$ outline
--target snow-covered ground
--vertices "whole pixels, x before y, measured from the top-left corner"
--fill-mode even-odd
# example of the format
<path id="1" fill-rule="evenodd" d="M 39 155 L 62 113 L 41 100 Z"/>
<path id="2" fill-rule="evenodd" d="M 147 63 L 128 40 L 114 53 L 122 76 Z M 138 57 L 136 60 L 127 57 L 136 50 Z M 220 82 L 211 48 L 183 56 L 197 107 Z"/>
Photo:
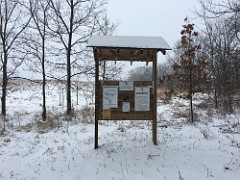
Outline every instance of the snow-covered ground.
<path id="1" fill-rule="evenodd" d="M 71 122 L 64 120 L 65 102 L 64 86 L 55 83 L 48 85 L 47 102 L 51 118 L 51 124 L 39 122 L 41 110 L 41 85 L 29 83 L 11 87 L 8 96 L 8 108 L 7 131 L 0 138 L 0 180 L 41 180 L 45 179 L 54 180 L 125 180 L 162 180 L 203 180 L 207 179 L 218 180 L 239 180 L 240 176 L 240 115 L 231 115 L 223 117 L 209 110 L 197 110 L 198 122 L 193 124 L 187 123 L 186 118 L 188 101 L 175 97 L 168 102 L 158 99 L 158 145 L 152 145 L 151 123 L 147 121 L 101 121 L 99 128 L 99 149 L 94 149 L 94 125 L 90 123 L 93 119 L 91 109 L 92 95 L 91 87 L 87 88 L 90 92 L 79 91 L 78 105 L 76 100 L 77 92 L 73 89 L 73 105 L 77 116 Z M 206 103 L 206 95 L 196 95 L 194 105 Z M 87 106 L 91 107 L 84 110 L 82 108 Z M 1 119 L 0 128 L 3 124 Z"/>

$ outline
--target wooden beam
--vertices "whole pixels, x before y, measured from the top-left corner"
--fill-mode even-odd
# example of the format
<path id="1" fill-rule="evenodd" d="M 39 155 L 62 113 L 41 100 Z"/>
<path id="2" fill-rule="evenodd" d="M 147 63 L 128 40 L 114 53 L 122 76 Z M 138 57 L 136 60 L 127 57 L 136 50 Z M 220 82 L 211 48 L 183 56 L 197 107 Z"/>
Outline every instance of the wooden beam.
<path id="1" fill-rule="evenodd" d="M 99 117 L 98 112 L 99 105 L 98 103 L 98 99 L 99 93 L 98 95 L 98 90 L 100 86 L 99 79 L 99 58 L 97 53 L 95 50 L 94 54 L 95 64 L 95 140 L 94 147 L 95 149 L 98 148 L 98 115 Z"/>
<path id="2" fill-rule="evenodd" d="M 127 49 L 111 48 L 107 49 L 105 48 L 103 49 L 99 49 L 97 50 L 99 57 L 99 61 L 105 61 L 112 60 L 123 61 L 127 60 L 138 61 L 151 61 L 153 58 L 154 60 L 154 55 L 157 54 L 158 51 L 154 50 L 136 49 Z"/>
<path id="3" fill-rule="evenodd" d="M 153 102 L 153 112 L 152 129 L 152 136 L 153 142 L 156 146 L 157 144 L 157 54 L 155 54 L 155 56 L 153 60 L 152 70 L 153 90 L 154 95 Z"/>

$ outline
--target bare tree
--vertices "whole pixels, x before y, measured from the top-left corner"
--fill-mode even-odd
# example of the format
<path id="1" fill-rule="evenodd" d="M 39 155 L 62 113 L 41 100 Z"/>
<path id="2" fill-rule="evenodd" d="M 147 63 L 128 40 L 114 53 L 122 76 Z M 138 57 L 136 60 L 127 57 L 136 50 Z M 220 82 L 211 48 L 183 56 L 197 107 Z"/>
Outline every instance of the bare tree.
<path id="1" fill-rule="evenodd" d="M 202 5 L 201 11 L 197 12 L 198 14 L 203 20 L 205 24 L 205 29 L 202 31 L 205 33 L 206 39 L 203 45 L 203 49 L 206 55 L 207 54 L 210 61 L 210 76 L 212 84 L 214 95 L 214 103 L 216 108 L 222 107 L 222 112 L 227 113 L 232 113 L 234 108 L 233 106 L 234 102 L 238 102 L 239 100 L 236 95 L 239 90 L 240 85 L 239 80 L 239 69 L 240 65 L 239 50 L 239 34 L 240 24 L 239 19 L 240 11 L 240 2 L 238 1 L 231 0 L 219 3 L 215 3 L 215 1 L 200 1 Z"/>
<path id="2" fill-rule="evenodd" d="M 42 75 L 42 81 L 43 79 L 42 86 L 42 104 L 43 102 L 42 109 L 42 117 L 43 121 L 45 121 L 47 117 L 46 108 L 46 94 L 45 90 L 46 82 L 46 71 L 45 67 L 46 61 L 46 44 L 48 16 L 48 12 L 50 0 L 29 0 L 29 11 L 32 17 L 33 23 L 31 27 L 31 33 L 32 34 L 27 37 L 25 37 L 26 41 L 24 42 L 27 44 L 28 48 L 31 48 L 31 55 L 34 57 L 30 59 L 32 62 L 35 57 L 39 63 L 36 64 L 40 63 L 40 71 Z M 37 32 L 35 33 L 33 35 L 33 32 Z"/>
<path id="3" fill-rule="evenodd" d="M 210 18 L 217 18 L 224 17 L 229 19 L 233 22 L 232 25 L 234 33 L 238 40 L 239 42 L 240 40 L 240 20 L 239 22 L 240 14 L 240 2 L 239 0 L 235 0 L 219 1 L 221 2 L 214 0 L 199 0 L 200 3 L 204 11 L 208 12 L 207 17 L 205 13 L 205 17 Z M 199 14 L 199 13 L 197 14 L 202 15 L 201 13 Z"/>
<path id="4" fill-rule="evenodd" d="M 174 77 L 173 74 L 174 73 L 172 67 L 174 63 L 173 64 L 173 59 L 168 56 L 167 61 L 158 65 L 158 74 L 159 82 L 158 80 L 159 86 L 160 88 L 165 89 L 165 92 L 173 92 L 173 89 L 177 87 L 178 85 L 178 83 Z M 176 55 L 175 57 L 177 57 Z"/>
<path id="5" fill-rule="evenodd" d="M 50 29 L 55 40 L 61 44 L 58 49 L 58 53 L 66 56 L 67 80 L 67 114 L 70 115 L 72 111 L 71 102 L 71 85 L 72 69 L 71 67 L 74 62 L 72 62 L 80 59 L 75 57 L 81 57 L 82 49 L 78 49 L 79 45 L 85 43 L 90 36 L 98 31 L 98 24 L 97 19 L 98 21 L 99 16 L 103 11 L 103 6 L 104 4 L 102 0 L 84 0 L 86 1 L 78 0 L 50 0 L 50 8 L 52 9 L 51 18 L 52 22 L 48 22 L 48 28 Z"/>
<path id="6" fill-rule="evenodd" d="M 25 7 L 24 2 L 20 0 L 14 0 L 10 1 L 6 0 L 0 0 L 0 30 L 1 48 L 2 78 L 3 78 L 2 87 L 2 95 L 1 99 L 2 103 L 2 109 L 1 113 L 4 117 L 6 114 L 6 102 L 7 88 L 8 80 L 11 75 L 15 73 L 16 69 L 19 67 L 26 55 L 26 54 L 21 55 L 22 53 L 22 45 L 20 40 L 20 36 L 24 31 L 27 27 L 30 21 L 31 17 L 28 17 L 25 11 L 24 12 Z"/>
<path id="7" fill-rule="evenodd" d="M 115 76 L 119 77 L 122 70 L 121 64 L 119 67 L 115 64 L 112 63 L 114 62 L 109 62 L 103 61 L 100 65 L 100 76 L 101 76 L 103 80 L 114 79 L 117 77 Z M 103 20 L 98 21 L 100 29 L 98 33 L 99 35 L 108 36 L 112 36 L 114 33 L 118 25 L 118 23 L 113 23 L 108 19 L 107 14 L 105 14 L 102 19 Z"/>
<path id="8" fill-rule="evenodd" d="M 92 79 L 95 74 L 95 62 L 92 53 L 92 49 L 88 48 L 86 48 L 81 52 L 82 56 L 85 60 L 84 64 L 82 64 L 76 63 L 72 64 L 73 69 L 77 69 L 77 73 L 73 74 L 72 77 L 78 75 L 84 75 L 88 79 Z M 114 79 L 118 79 L 120 80 L 122 78 L 121 75 L 123 67 L 123 64 L 118 62 L 113 62 L 115 61 L 109 62 L 104 61 L 100 63 L 100 72 L 99 74 L 101 79 L 106 80 Z M 117 28 L 118 24 L 117 22 L 115 23 L 110 21 L 106 14 L 102 13 L 98 18 L 96 21 L 97 23 L 98 29 L 97 27 L 98 31 L 96 35 L 108 36 L 112 36 Z M 74 61 L 77 62 L 79 61 Z"/>
<path id="9" fill-rule="evenodd" d="M 226 20 L 218 20 L 218 22 L 215 22 L 211 27 L 212 36 L 211 38 L 212 40 L 207 49 L 211 49 L 211 56 L 213 57 L 211 70 L 213 75 L 212 77 L 214 81 L 214 88 L 216 95 L 216 99 L 219 105 L 219 100 L 224 107 L 223 112 L 232 113 L 233 111 L 233 98 L 236 93 L 239 89 L 235 80 L 239 79 L 238 66 L 239 68 L 239 59 L 236 54 L 237 48 L 239 44 L 234 33 Z"/>
<path id="10" fill-rule="evenodd" d="M 152 67 L 148 66 L 142 66 L 138 67 L 134 69 L 129 71 L 128 80 L 135 81 L 151 81 L 152 79 Z"/>

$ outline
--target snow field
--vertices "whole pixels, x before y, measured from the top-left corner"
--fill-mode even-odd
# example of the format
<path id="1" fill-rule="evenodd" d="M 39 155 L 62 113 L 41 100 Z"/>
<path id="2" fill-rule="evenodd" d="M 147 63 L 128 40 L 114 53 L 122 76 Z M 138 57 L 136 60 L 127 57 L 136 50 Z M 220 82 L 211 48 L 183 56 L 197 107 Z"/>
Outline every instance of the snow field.
<path id="1" fill-rule="evenodd" d="M 99 149 L 94 149 L 94 125 L 85 123 L 79 109 L 89 104 L 91 95 L 87 93 L 80 92 L 79 105 L 76 104 L 76 98 L 73 102 L 76 112 L 80 113 L 72 122 L 62 121 L 60 125 L 55 128 L 43 132 L 39 132 L 35 123 L 36 119 L 35 113 L 41 113 L 41 95 L 40 88 L 35 86 L 28 87 L 17 87 L 8 94 L 9 119 L 7 123 L 7 132 L 0 136 L 0 180 L 8 180 L 12 179 L 19 180 L 40 180 L 44 179 L 59 180 L 83 180 L 87 179 L 110 180 L 112 179 L 117 180 L 123 179 L 130 180 L 160 179 L 167 180 L 203 180 L 207 179 L 218 180 L 238 180 L 240 176 L 240 141 L 239 126 L 229 126 L 229 122 L 239 122 L 239 115 L 234 115 L 223 117 L 218 116 L 208 117 L 206 111 L 198 110 L 199 122 L 192 124 L 186 122 L 186 119 L 176 117 L 176 111 L 186 111 L 188 103 L 184 99 L 174 98 L 168 103 L 163 103 L 160 99 L 158 105 L 158 146 L 152 144 L 151 124 L 147 121 L 101 121 L 99 127 Z M 64 113 L 65 107 L 59 105 L 60 100 L 59 95 L 59 86 L 53 85 L 48 85 L 51 90 L 47 97 L 48 110 L 57 114 L 57 113 Z M 195 104 L 200 103 L 199 97 L 197 98 Z M 31 123 L 30 128 L 22 128 Z"/>

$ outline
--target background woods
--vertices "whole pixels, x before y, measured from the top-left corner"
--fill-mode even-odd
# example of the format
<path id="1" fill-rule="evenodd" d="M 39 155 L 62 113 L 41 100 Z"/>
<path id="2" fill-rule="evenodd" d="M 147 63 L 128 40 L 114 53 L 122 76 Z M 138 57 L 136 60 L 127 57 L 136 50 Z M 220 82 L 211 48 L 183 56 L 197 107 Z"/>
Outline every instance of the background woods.
<path id="1" fill-rule="evenodd" d="M 113 34 L 117 24 L 113 23 L 107 19 L 105 7 L 106 2 L 102 0 L 89 0 L 85 1 L 75 0 L 19 0 L 13 1 L 1 0 L 1 9 L 0 13 L 1 21 L 0 31 L 1 35 L 1 53 L 2 91 L 1 95 L 2 105 L 2 115 L 6 115 L 6 105 L 7 85 L 8 79 L 12 77 L 17 78 L 27 78 L 25 77 L 19 77 L 17 72 L 25 71 L 34 72 L 37 79 L 42 79 L 42 117 L 45 121 L 47 116 L 46 103 L 46 79 L 54 79 L 60 81 L 66 85 L 66 111 L 69 116 L 72 112 L 71 92 L 73 88 L 72 80 L 76 81 L 82 78 L 91 78 L 94 74 L 94 62 L 92 57 L 89 53 L 89 49 L 85 49 L 88 38 L 95 34 Z M 120 67 L 115 66 L 110 68 L 109 74 L 117 74 L 121 71 Z"/>
<path id="2" fill-rule="evenodd" d="M 34 72 L 38 79 L 42 79 L 42 118 L 46 120 L 47 114 L 46 103 L 46 80 L 53 79 L 62 83 L 66 86 L 66 112 L 70 115 L 72 111 L 73 105 L 71 98 L 71 90 L 77 87 L 75 82 L 81 79 L 90 80 L 94 75 L 94 63 L 91 50 L 86 48 L 86 43 L 89 37 L 93 35 L 113 35 L 119 23 L 114 23 L 107 17 L 106 8 L 106 2 L 103 0 L 89 0 L 85 1 L 75 0 L 15 0 L 13 1 L 1 0 L 0 20 L 0 44 L 1 62 L 0 66 L 1 72 L 1 114 L 5 116 L 7 107 L 6 103 L 8 80 L 14 78 L 26 78 L 22 72 Z M 239 107 L 240 67 L 239 30 L 240 26 L 239 17 L 239 0 L 230 0 L 223 2 L 204 0 L 199 0 L 200 8 L 196 10 L 196 14 L 199 20 L 203 22 L 204 26 L 197 25 L 198 29 L 198 33 L 191 28 L 197 27 L 188 21 L 184 26 L 180 39 L 173 48 L 172 53 L 168 55 L 166 62 L 158 65 L 159 81 L 160 85 L 168 95 L 174 92 L 174 88 L 187 89 L 189 99 L 197 91 L 201 91 L 210 92 L 213 108 L 225 113 L 232 113 L 236 107 Z M 116 65 L 115 62 L 106 64 L 105 62 L 101 64 L 100 73 L 102 79 L 145 79 L 151 79 L 151 68 L 147 66 L 137 68 L 129 72 L 129 77 L 121 77 L 122 65 Z"/>

